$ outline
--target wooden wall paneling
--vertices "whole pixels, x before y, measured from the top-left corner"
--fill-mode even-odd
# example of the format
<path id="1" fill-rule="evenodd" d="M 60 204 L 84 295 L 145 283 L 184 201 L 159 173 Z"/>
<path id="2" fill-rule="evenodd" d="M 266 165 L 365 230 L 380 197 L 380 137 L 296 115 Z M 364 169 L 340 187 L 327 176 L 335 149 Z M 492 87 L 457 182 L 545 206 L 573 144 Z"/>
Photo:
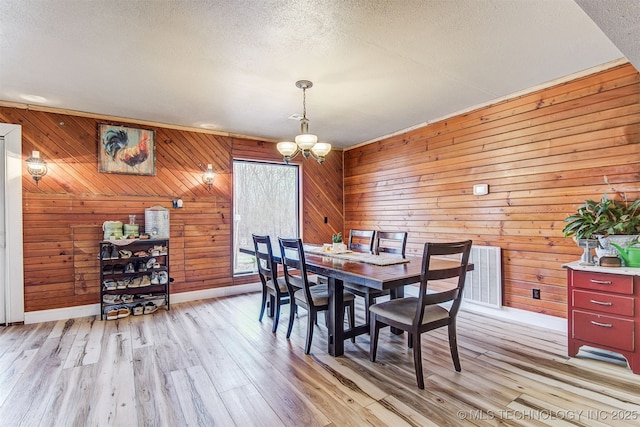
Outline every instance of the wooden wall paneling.
<path id="1" fill-rule="evenodd" d="M 566 313 L 566 275 L 560 264 L 579 258 L 581 251 L 573 241 L 563 236 L 564 218 L 587 198 L 599 199 L 604 191 L 620 198 L 623 192 L 631 200 L 640 197 L 640 172 L 640 80 L 637 70 L 629 64 L 505 101 L 345 152 L 344 167 L 345 227 L 399 228 L 409 231 L 408 251 L 419 255 L 425 240 L 439 241 L 472 238 L 476 244 L 500 246 L 504 252 L 504 305 L 565 317 Z M 490 195 L 474 197 L 471 192 L 474 183 L 489 183 Z M 542 300 L 533 300 L 530 294 L 533 286 L 542 290 Z"/>

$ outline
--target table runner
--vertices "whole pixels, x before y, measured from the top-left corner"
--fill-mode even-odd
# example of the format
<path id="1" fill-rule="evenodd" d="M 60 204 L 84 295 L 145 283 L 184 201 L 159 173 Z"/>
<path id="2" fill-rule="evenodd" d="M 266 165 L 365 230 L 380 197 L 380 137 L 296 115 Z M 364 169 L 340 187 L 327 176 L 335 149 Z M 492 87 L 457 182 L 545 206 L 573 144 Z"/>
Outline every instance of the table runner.
<path id="1" fill-rule="evenodd" d="M 360 262 L 382 266 L 406 263 L 410 263 L 410 260 L 387 254 L 375 255 L 364 253 L 348 251 L 340 253 L 336 253 L 328 251 L 324 251 L 321 246 L 312 246 L 304 245 L 305 252 L 311 253 L 317 255 L 325 256 L 344 260 Z"/>

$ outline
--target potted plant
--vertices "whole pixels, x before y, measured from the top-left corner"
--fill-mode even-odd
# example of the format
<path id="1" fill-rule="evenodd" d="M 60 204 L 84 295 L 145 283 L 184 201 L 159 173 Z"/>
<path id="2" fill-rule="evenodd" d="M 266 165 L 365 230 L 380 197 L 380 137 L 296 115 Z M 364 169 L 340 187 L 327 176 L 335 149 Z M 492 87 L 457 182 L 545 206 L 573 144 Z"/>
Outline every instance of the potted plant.
<path id="1" fill-rule="evenodd" d="M 565 219 L 566 225 L 563 229 L 564 236 L 574 236 L 581 248 L 590 244 L 581 240 L 588 239 L 597 239 L 601 247 L 595 249 L 599 256 L 608 255 L 617 255 L 617 250 L 610 246 L 611 242 L 625 246 L 638 237 L 637 235 L 640 230 L 640 199 L 630 204 L 613 199 L 609 199 L 605 192 L 600 201 L 586 200 L 584 204 L 579 207 L 576 213 L 571 215 Z"/>
<path id="2" fill-rule="evenodd" d="M 342 232 L 338 232 L 338 233 L 332 235 L 333 251 L 336 252 L 342 252 L 346 250 L 346 245 L 343 244 L 342 236 Z"/>

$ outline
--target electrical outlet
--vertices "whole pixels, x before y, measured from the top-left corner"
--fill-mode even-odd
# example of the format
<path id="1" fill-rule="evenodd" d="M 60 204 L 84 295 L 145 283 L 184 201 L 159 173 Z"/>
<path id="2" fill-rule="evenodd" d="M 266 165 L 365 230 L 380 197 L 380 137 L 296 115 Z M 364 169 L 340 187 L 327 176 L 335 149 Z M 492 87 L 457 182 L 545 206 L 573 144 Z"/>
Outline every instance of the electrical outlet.
<path id="1" fill-rule="evenodd" d="M 540 299 L 540 289 L 534 289 L 536 288 L 532 289 L 532 295 L 533 299 Z"/>

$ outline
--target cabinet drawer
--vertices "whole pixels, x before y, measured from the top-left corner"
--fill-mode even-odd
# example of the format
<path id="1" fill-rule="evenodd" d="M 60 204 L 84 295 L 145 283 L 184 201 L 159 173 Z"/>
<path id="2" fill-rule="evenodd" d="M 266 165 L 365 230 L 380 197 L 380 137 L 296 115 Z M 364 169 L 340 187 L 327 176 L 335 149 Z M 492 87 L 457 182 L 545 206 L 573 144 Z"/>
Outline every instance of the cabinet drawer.
<path id="1" fill-rule="evenodd" d="M 572 283 L 573 287 L 626 294 L 633 294 L 633 276 L 581 271 L 573 271 L 572 276 Z"/>
<path id="2" fill-rule="evenodd" d="M 587 309 L 591 311 L 596 311 L 613 314 L 628 316 L 634 316 L 634 298 L 623 296 L 604 293 L 584 291 L 582 290 L 573 290 L 573 306 L 577 308 Z"/>
<path id="3" fill-rule="evenodd" d="M 572 338 L 596 344 L 600 344 L 621 350 L 634 351 L 634 321 L 611 316 L 601 315 L 574 310 L 572 314 L 573 318 L 573 325 Z"/>

